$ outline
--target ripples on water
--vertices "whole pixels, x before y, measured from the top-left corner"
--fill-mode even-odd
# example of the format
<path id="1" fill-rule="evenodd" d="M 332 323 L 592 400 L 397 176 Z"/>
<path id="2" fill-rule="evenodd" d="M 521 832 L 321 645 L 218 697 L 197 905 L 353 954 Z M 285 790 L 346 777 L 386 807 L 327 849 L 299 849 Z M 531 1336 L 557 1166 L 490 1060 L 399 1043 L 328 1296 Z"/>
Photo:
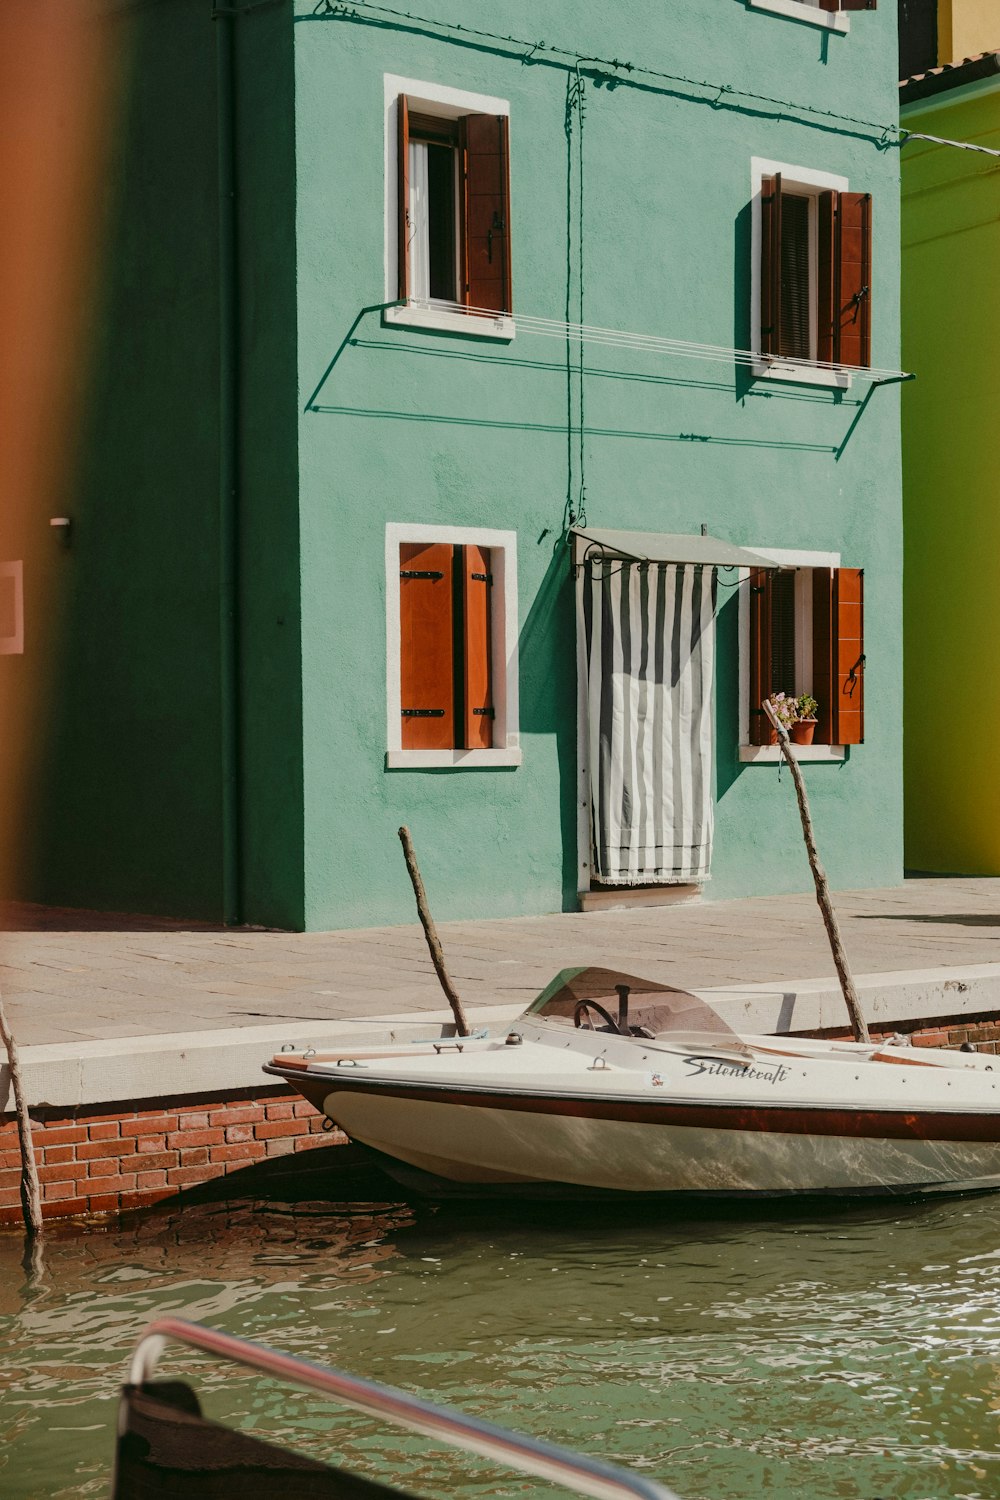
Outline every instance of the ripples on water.
<path id="1" fill-rule="evenodd" d="M 54 1500 L 106 1495 L 118 1383 L 132 1345 L 152 1316 L 170 1312 L 398 1386 L 542 1437 L 637 1465 L 691 1500 L 744 1500 L 755 1496 L 913 1500 L 979 1500 L 1000 1494 L 1000 1197 L 831 1211 L 684 1214 L 606 1205 L 448 1207 L 392 1202 L 212 1205 L 155 1211 L 125 1229 L 60 1230 L 49 1238 L 45 1284 L 27 1286 L 19 1238 L 0 1238 L 0 1492 L 6 1500 Z M 534 1495 L 533 1486 L 464 1460 L 447 1461 L 409 1437 L 385 1432 L 308 1394 L 290 1392 L 177 1351 L 160 1368 L 190 1373 L 209 1414 L 268 1435 L 285 1436 L 316 1456 L 342 1455 L 371 1473 L 397 1472 L 419 1494 Z"/>

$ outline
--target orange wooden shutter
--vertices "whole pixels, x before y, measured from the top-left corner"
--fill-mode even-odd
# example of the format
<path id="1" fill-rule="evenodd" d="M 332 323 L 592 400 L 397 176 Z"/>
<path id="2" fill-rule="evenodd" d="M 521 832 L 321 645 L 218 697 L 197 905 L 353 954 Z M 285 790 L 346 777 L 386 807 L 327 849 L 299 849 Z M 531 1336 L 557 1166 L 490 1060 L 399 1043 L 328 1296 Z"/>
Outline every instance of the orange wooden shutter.
<path id="1" fill-rule="evenodd" d="M 459 549 L 462 556 L 463 607 L 462 611 L 464 747 L 470 749 L 492 749 L 494 709 L 492 694 L 491 653 L 491 602 L 493 583 L 490 567 L 490 551 L 473 545 L 467 545 Z"/>
<path id="2" fill-rule="evenodd" d="M 831 695 L 833 743 L 844 745 L 861 744 L 864 739 L 864 647 L 863 618 L 864 576 L 863 570 L 848 568 L 833 569 L 833 691 Z"/>
<path id="3" fill-rule="evenodd" d="M 839 363 L 867 368 L 871 363 L 872 201 L 870 195 L 840 192 L 838 196 L 836 222 L 834 359 Z"/>
<path id="4" fill-rule="evenodd" d="M 811 569 L 813 610 L 812 683 L 808 690 L 817 700 L 817 725 L 814 735 L 814 744 L 835 744 L 832 730 L 833 722 L 833 648 L 834 634 L 833 571 L 828 567 Z"/>
<path id="5" fill-rule="evenodd" d="M 771 587 L 772 573 L 767 568 L 750 569 L 749 586 L 750 590 L 749 717 L 749 743 L 754 744 L 767 744 L 772 742 L 772 727 L 761 705 L 771 691 Z"/>
<path id="6" fill-rule="evenodd" d="M 775 356 L 780 353 L 781 299 L 781 175 L 763 177 L 761 190 L 762 226 L 760 272 L 760 304 L 761 312 L 760 351 Z"/>
<path id="7" fill-rule="evenodd" d="M 509 192 L 509 142 L 507 117 L 492 115 L 467 115 L 460 121 L 464 169 L 464 241 L 463 245 L 464 297 L 465 305 L 501 312 L 511 312 L 511 278 Z"/>
<path id="8" fill-rule="evenodd" d="M 456 745 L 454 691 L 454 548 L 449 544 L 413 543 L 400 546 L 400 677 L 401 743 L 403 748 L 452 748 Z"/>
<path id="9" fill-rule="evenodd" d="M 398 101 L 398 297 L 404 301 L 409 295 L 409 240 L 410 236 L 409 215 L 409 109 L 407 96 L 401 95 Z"/>

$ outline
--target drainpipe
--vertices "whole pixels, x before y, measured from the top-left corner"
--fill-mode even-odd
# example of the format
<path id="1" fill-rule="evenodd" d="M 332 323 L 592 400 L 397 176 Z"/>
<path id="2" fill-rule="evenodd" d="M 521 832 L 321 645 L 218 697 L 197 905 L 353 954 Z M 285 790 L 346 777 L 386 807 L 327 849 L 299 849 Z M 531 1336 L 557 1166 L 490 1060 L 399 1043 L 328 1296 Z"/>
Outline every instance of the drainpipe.
<path id="1" fill-rule="evenodd" d="M 218 158 L 219 331 L 219 470 L 218 511 L 220 555 L 220 704 L 222 795 L 222 878 L 223 920 L 228 926 L 241 923 L 243 916 L 241 875 L 240 691 L 239 566 L 239 301 L 237 215 L 235 14 L 232 9 L 215 9 Z"/>

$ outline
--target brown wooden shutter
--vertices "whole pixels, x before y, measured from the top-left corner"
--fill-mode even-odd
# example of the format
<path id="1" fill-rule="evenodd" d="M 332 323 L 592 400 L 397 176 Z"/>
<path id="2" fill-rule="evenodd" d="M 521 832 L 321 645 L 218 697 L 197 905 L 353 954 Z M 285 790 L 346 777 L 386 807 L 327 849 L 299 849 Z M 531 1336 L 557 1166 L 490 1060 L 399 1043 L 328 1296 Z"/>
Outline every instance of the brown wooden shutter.
<path id="1" fill-rule="evenodd" d="M 833 569 L 833 647 L 832 658 L 834 691 L 831 695 L 833 743 L 844 745 L 861 744 L 864 739 L 864 650 L 863 617 L 864 577 L 863 570 L 851 568 Z"/>
<path id="2" fill-rule="evenodd" d="M 840 9 L 840 0 L 819 0 L 819 8 L 828 11 L 835 12 Z"/>
<path id="3" fill-rule="evenodd" d="M 833 570 L 828 567 L 811 569 L 813 610 L 812 685 L 808 690 L 817 700 L 817 725 L 814 734 L 814 744 L 835 744 L 833 736 L 833 712 L 832 703 L 834 619 L 833 590 Z"/>
<path id="4" fill-rule="evenodd" d="M 760 352 L 775 356 L 780 353 L 781 299 L 781 175 L 763 177 L 761 191 L 761 216 L 760 303 L 761 313 Z"/>
<path id="5" fill-rule="evenodd" d="M 409 109 L 407 96 L 401 95 L 398 100 L 398 260 L 398 296 L 402 301 L 409 297 Z"/>
<path id="6" fill-rule="evenodd" d="M 837 197 L 835 245 L 835 277 L 834 358 L 836 362 L 866 368 L 871 364 L 872 201 L 870 195 L 840 192 Z"/>
<path id="7" fill-rule="evenodd" d="M 454 625 L 454 547 L 440 543 L 409 543 L 400 546 L 400 692 L 402 748 L 454 748 L 456 744 L 454 692 L 455 668 Z"/>
<path id="8" fill-rule="evenodd" d="M 460 121 L 464 171 L 463 300 L 468 306 L 503 312 L 511 312 L 511 275 L 509 189 L 509 141 L 507 116 L 467 115 Z"/>
<path id="9" fill-rule="evenodd" d="M 877 0 L 839 0 L 839 9 L 843 11 L 850 11 L 873 10 L 877 9 Z M 827 8 L 825 4 L 822 8 Z"/>
<path id="10" fill-rule="evenodd" d="M 749 743 L 754 744 L 768 744 L 772 742 L 772 728 L 761 705 L 771 691 L 771 626 L 772 572 L 766 568 L 750 569 L 749 587 L 750 591 L 749 712 Z"/>
<path id="11" fill-rule="evenodd" d="M 464 747 L 470 749 L 487 749 L 493 746 L 494 706 L 492 696 L 491 652 L 491 605 L 493 582 L 490 566 L 490 551 L 473 545 L 466 545 L 458 550 L 462 555 L 462 626 Z"/>

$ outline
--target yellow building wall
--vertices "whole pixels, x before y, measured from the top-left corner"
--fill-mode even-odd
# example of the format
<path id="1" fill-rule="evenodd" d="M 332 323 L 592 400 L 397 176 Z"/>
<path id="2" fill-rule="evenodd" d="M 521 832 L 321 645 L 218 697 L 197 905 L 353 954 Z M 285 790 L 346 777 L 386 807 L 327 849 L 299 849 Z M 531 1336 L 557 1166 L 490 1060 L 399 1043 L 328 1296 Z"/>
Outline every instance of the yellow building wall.
<path id="1" fill-rule="evenodd" d="M 956 63 L 985 51 L 1000 49 L 1000 0 L 939 0 L 938 13 L 938 64 Z"/>
<path id="2" fill-rule="evenodd" d="M 916 140 L 902 151 L 902 365 L 918 377 L 903 388 L 905 753 L 904 758 L 906 864 L 913 870 L 1000 876 L 1000 466 L 997 459 L 1000 406 L 996 339 L 1000 321 L 1000 163 L 988 157 Z M 1000 78 L 989 92 L 920 114 L 919 105 L 903 111 L 903 127 L 1000 149 Z"/>

